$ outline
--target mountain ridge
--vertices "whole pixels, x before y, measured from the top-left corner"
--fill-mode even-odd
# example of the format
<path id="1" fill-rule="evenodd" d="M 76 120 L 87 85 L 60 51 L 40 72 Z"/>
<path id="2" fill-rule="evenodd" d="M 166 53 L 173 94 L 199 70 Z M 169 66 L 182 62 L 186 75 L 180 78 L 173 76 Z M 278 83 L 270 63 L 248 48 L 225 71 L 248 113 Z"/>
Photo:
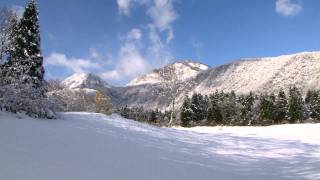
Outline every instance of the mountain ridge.
<path id="1" fill-rule="evenodd" d="M 177 107 L 181 105 L 186 94 L 190 96 L 194 93 L 210 94 L 217 90 L 226 92 L 230 91 L 234 91 L 239 94 L 246 94 L 250 92 L 260 93 L 275 92 L 281 89 L 287 90 L 293 86 L 297 86 L 304 93 L 309 89 L 320 89 L 320 83 L 318 83 L 320 76 L 320 51 L 314 51 L 312 52 L 304 52 L 288 55 L 284 55 L 273 57 L 245 58 L 211 68 L 201 63 L 191 62 L 208 68 L 197 69 L 189 71 L 188 66 L 182 66 L 186 68 L 181 71 L 176 71 L 175 65 L 179 66 L 185 62 L 178 62 L 170 64 L 161 68 L 155 69 L 148 73 L 137 78 L 134 82 L 129 85 L 121 87 L 116 87 L 110 86 L 103 88 L 105 93 L 113 99 L 113 103 L 116 107 L 127 106 L 141 106 L 150 109 L 158 108 L 161 109 L 168 109 L 170 105 L 168 98 L 172 92 L 169 90 L 163 90 L 163 84 L 169 84 L 170 78 L 166 79 L 159 75 L 158 71 L 165 71 L 173 66 L 174 72 L 179 72 L 175 75 L 184 77 L 177 82 L 177 87 L 181 91 L 176 95 Z M 161 95 L 154 92 L 166 91 Z M 191 63 L 187 61 L 184 63 Z M 193 72 L 190 74 L 187 72 Z"/>
<path id="2" fill-rule="evenodd" d="M 163 67 L 154 69 L 148 73 L 147 73 L 136 78 L 129 82 L 126 86 L 132 86 L 146 84 L 152 84 L 164 82 L 166 80 L 161 73 L 161 72 L 171 68 L 174 72 L 175 74 L 180 75 L 179 81 L 184 81 L 194 77 L 199 73 L 206 70 L 210 68 L 209 66 L 202 63 L 188 60 L 184 60 L 186 61 L 179 61 L 172 63 L 169 64 Z"/>

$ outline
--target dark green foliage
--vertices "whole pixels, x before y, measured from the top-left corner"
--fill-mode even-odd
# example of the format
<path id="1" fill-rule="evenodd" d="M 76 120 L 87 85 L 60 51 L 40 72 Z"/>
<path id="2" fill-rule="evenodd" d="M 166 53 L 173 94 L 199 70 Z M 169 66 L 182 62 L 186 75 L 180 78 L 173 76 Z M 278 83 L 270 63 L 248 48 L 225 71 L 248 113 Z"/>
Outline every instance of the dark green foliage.
<path id="1" fill-rule="evenodd" d="M 278 94 L 275 106 L 275 112 L 274 123 L 276 124 L 280 124 L 285 121 L 287 120 L 288 116 L 288 103 L 287 98 L 285 92 L 281 89 Z"/>
<path id="2" fill-rule="evenodd" d="M 260 113 L 259 112 L 260 119 L 260 123 L 263 125 L 270 125 L 274 123 L 275 115 L 275 97 L 272 93 L 271 95 L 261 95 L 260 98 L 260 105 L 259 109 Z"/>
<path id="3" fill-rule="evenodd" d="M 37 6 L 35 0 L 31 0 L 25 9 L 25 10 L 21 19 L 18 25 L 17 35 L 15 41 L 16 45 L 15 46 L 15 50 L 11 56 L 14 59 L 21 60 L 21 59 L 25 60 L 36 57 L 40 57 L 41 55 L 40 44 L 40 31 Z"/>
<path id="4" fill-rule="evenodd" d="M 319 91 L 311 90 L 310 89 L 307 93 L 305 100 L 305 104 L 306 104 L 308 110 L 307 115 L 310 118 L 318 122 L 320 121 L 320 96 Z"/>
<path id="5" fill-rule="evenodd" d="M 263 126 L 277 124 L 288 123 L 305 122 L 305 117 L 309 117 L 311 122 L 320 122 L 320 98 L 319 91 L 309 91 L 304 102 L 300 92 L 295 86 L 289 90 L 289 98 L 287 98 L 286 93 L 281 89 L 276 96 L 272 93 L 270 94 L 256 95 L 252 93 L 238 96 L 232 91 L 229 93 L 222 92 L 217 91 L 209 96 L 204 96 L 198 93 L 191 96 L 191 98 L 186 96 L 180 111 L 180 125 L 186 127 L 207 125 L 211 126 L 222 125 L 237 125 L 246 126 L 250 125 L 257 126 Z M 121 115 L 127 118 L 150 123 L 162 126 L 168 123 L 170 116 L 170 111 L 164 112 L 148 110 L 144 110 L 140 108 L 131 108 L 125 107 L 121 109 Z"/>
<path id="6" fill-rule="evenodd" d="M 185 99 L 183 103 L 182 108 L 180 115 L 181 122 L 181 126 L 185 127 L 189 127 L 190 125 L 190 123 L 192 119 L 192 118 L 191 101 L 189 97 L 187 97 L 189 96 L 185 97 Z"/>
<path id="7" fill-rule="evenodd" d="M 210 98 L 209 106 L 207 116 L 207 125 L 211 125 L 222 124 L 223 122 L 223 118 L 221 110 L 221 107 L 219 105 L 219 96 L 217 92 L 216 93 L 211 95 Z"/>
<path id="8" fill-rule="evenodd" d="M 252 125 L 252 116 L 253 116 L 252 112 L 254 100 L 254 96 L 252 92 L 251 91 L 249 95 L 246 95 L 240 96 L 240 102 L 242 107 L 241 109 L 241 113 L 240 117 L 242 122 L 241 121 L 241 125 L 245 125 L 244 126 L 248 125 Z"/>
<path id="9" fill-rule="evenodd" d="M 142 107 L 130 107 L 126 106 L 116 110 L 116 112 L 120 114 L 123 118 L 124 117 L 128 119 L 132 119 L 140 122 L 144 122 L 149 123 L 155 125 L 162 126 L 166 126 L 168 123 L 170 118 L 171 112 L 172 111 L 166 111 L 162 112 L 158 110 L 146 110 Z"/>
<path id="10" fill-rule="evenodd" d="M 289 91 L 289 123 L 303 122 L 303 115 L 304 105 L 301 93 L 300 92 L 297 87 L 291 87 Z"/>
<path id="11" fill-rule="evenodd" d="M 9 51 L 8 63 L 9 67 L 6 75 L 11 77 L 15 76 L 14 80 L 18 78 L 20 83 L 25 83 L 32 84 L 36 88 L 42 87 L 43 83 L 44 76 L 43 59 L 41 55 L 40 40 L 40 31 L 37 6 L 35 0 L 31 0 L 27 6 L 20 21 L 17 26 L 17 28 L 14 33 L 14 37 L 12 41 L 12 46 L 15 46 Z M 9 83 L 15 83 L 10 81 L 9 81 Z"/>
<path id="12" fill-rule="evenodd" d="M 193 95 L 191 98 L 191 103 L 190 107 L 192 114 L 192 122 L 193 120 L 196 124 L 197 123 L 204 119 L 204 115 L 203 104 L 202 105 L 203 101 L 203 96 L 200 94 L 196 94 L 198 93 L 194 94 Z"/>

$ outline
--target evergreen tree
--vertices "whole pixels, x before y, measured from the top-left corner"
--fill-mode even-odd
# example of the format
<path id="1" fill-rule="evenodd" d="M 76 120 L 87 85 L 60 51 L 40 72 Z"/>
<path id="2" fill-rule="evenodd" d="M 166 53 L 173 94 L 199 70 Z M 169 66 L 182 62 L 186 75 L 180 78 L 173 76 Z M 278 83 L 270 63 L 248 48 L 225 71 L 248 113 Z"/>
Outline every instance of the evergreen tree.
<path id="1" fill-rule="evenodd" d="M 218 93 L 216 93 L 210 96 L 210 102 L 208 110 L 207 120 L 207 124 L 209 125 L 213 125 L 222 124 L 223 122 L 223 118 L 221 110 L 219 106 Z"/>
<path id="2" fill-rule="evenodd" d="M 27 59 L 35 57 L 41 57 L 40 42 L 40 30 L 37 5 L 35 0 L 30 0 L 30 1 L 25 9 L 25 10 L 18 26 L 18 35 L 16 38 L 16 49 L 14 53 L 12 54 L 13 58 L 20 59 Z"/>
<path id="3" fill-rule="evenodd" d="M 242 104 L 241 114 L 240 116 L 242 120 L 241 125 L 251 125 L 252 117 L 252 110 L 254 102 L 254 95 L 251 91 L 250 94 L 245 96 L 241 96 L 240 98 L 241 106 Z"/>
<path id="4" fill-rule="evenodd" d="M 289 93 L 289 123 L 291 123 L 302 122 L 303 118 L 303 114 L 304 106 L 301 93 L 300 92 L 297 87 L 292 87 L 294 88 L 290 88 Z"/>
<path id="5" fill-rule="evenodd" d="M 275 108 L 275 116 L 274 121 L 275 119 L 275 124 L 279 124 L 286 120 L 287 120 L 288 112 L 288 103 L 286 95 L 282 88 L 280 90 L 277 97 Z"/>
<path id="6" fill-rule="evenodd" d="M 235 124 L 236 121 L 239 120 L 239 106 L 237 102 L 237 97 L 234 91 L 231 91 L 228 95 L 226 100 L 225 103 L 225 107 L 223 107 L 224 111 L 224 117 L 226 124 L 233 125 L 231 124 Z"/>
<path id="7" fill-rule="evenodd" d="M 275 108 L 275 98 L 273 94 L 269 95 L 261 95 L 260 98 L 260 104 L 259 115 L 262 122 L 259 123 L 262 125 L 269 125 L 273 124 L 274 120 Z"/>
<path id="8" fill-rule="evenodd" d="M 150 115 L 149 122 L 153 123 L 157 123 L 156 122 L 158 118 L 157 114 L 158 116 L 157 112 L 158 114 L 158 110 L 151 110 Z"/>
<path id="9" fill-rule="evenodd" d="M 10 61 L 14 61 L 13 69 L 17 72 L 10 72 L 16 76 L 20 77 L 20 81 L 23 83 L 31 83 L 34 87 L 39 88 L 43 85 L 44 73 L 43 63 L 43 59 L 41 55 L 40 40 L 40 30 L 37 5 L 35 0 L 31 0 L 28 4 L 18 25 L 17 30 L 13 44 L 14 48 L 10 53 L 9 57 Z"/>
<path id="10" fill-rule="evenodd" d="M 191 100 L 191 104 L 190 108 L 192 113 L 192 121 L 197 122 L 199 122 L 201 120 L 199 116 L 201 113 L 200 105 L 200 101 L 199 97 L 197 93 L 196 93 L 192 95 Z"/>
<path id="11" fill-rule="evenodd" d="M 192 116 L 191 103 L 190 98 L 187 96 L 186 96 L 182 106 L 182 109 L 180 114 L 181 122 L 181 126 L 185 127 L 189 127 L 190 125 L 190 121 L 192 120 Z"/>
<path id="12" fill-rule="evenodd" d="M 199 106 L 199 111 L 197 117 L 198 120 L 201 121 L 205 119 L 206 117 L 206 113 L 207 103 L 203 95 L 199 93 L 196 95 L 198 96 Z"/>
<path id="13" fill-rule="evenodd" d="M 308 117 L 309 117 L 316 121 L 320 121 L 320 102 L 319 91 L 311 90 L 310 89 L 307 93 L 305 100 L 305 103 L 307 107 L 307 111 Z"/>

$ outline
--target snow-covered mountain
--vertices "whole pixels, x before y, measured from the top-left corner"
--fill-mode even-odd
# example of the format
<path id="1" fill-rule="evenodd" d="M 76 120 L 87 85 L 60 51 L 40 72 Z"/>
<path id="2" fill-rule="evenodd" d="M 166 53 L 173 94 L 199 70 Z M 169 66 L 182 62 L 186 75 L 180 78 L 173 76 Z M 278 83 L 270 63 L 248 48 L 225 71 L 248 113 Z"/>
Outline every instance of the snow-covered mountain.
<path id="1" fill-rule="evenodd" d="M 72 89 L 81 88 L 96 89 L 111 88 L 111 86 L 99 77 L 91 73 L 87 74 L 83 73 L 79 73 L 81 74 L 74 74 L 71 76 L 62 81 L 62 85 L 67 88 Z"/>
<path id="2" fill-rule="evenodd" d="M 268 92 L 277 91 L 282 88 L 282 89 L 287 90 L 292 86 L 296 86 L 305 92 L 309 89 L 320 89 L 320 85 L 319 81 L 320 77 L 320 52 L 305 52 L 297 54 L 286 55 L 275 57 L 258 58 L 250 59 L 245 59 L 237 61 L 224 65 L 213 68 L 201 74 L 195 79 L 196 85 L 189 93 L 198 92 L 207 94 L 217 90 L 229 91 L 233 90 L 238 93 L 261 92 Z"/>
<path id="3" fill-rule="evenodd" d="M 169 79 L 162 74 L 166 72 L 164 71 L 173 71 L 179 81 L 185 81 L 195 77 L 201 72 L 206 70 L 210 67 L 208 66 L 198 62 L 188 61 L 181 61 L 183 62 L 179 62 L 173 63 L 161 68 L 152 70 L 151 72 L 141 76 L 133 80 L 126 85 L 129 86 L 134 86 L 146 84 L 152 84 L 161 83 L 166 81 L 170 81 L 171 76 Z"/>
<path id="4" fill-rule="evenodd" d="M 87 74 L 81 73 L 83 74 L 74 74 L 61 82 L 62 88 L 58 88 L 47 93 L 50 98 L 52 102 L 55 102 L 55 107 L 56 111 L 77 111 L 96 112 L 96 107 L 95 98 L 98 92 L 98 91 L 104 94 L 106 99 L 108 99 L 108 106 L 110 110 L 112 107 L 112 102 L 111 104 L 112 99 L 108 96 L 112 92 L 109 92 L 112 87 L 107 83 L 97 76 L 93 74 Z M 85 101 L 81 100 L 85 98 Z"/>
<path id="5" fill-rule="evenodd" d="M 164 76 L 165 72 L 172 71 L 174 76 L 178 78 L 178 82 L 179 93 L 176 97 L 177 101 L 177 107 L 182 104 L 185 95 L 191 95 L 195 92 L 205 94 L 209 94 L 219 90 L 227 92 L 232 90 L 239 94 L 253 92 L 259 93 L 268 92 L 277 92 L 280 88 L 287 90 L 294 85 L 301 89 L 304 93 L 309 89 L 320 89 L 320 52 L 304 52 L 296 54 L 262 58 L 242 59 L 223 65 L 211 68 L 203 64 L 190 61 L 180 62 L 170 64 L 162 68 L 156 69 L 131 81 L 127 86 L 121 87 L 112 87 L 93 74 L 85 75 L 74 75 L 63 81 L 64 85 L 70 88 L 82 87 L 101 90 L 102 88 L 106 94 L 110 96 L 115 107 L 126 106 L 141 106 L 151 109 L 157 108 L 162 109 L 168 109 L 170 102 L 169 98 L 171 93 L 169 88 L 164 90 L 163 85 L 171 81 L 170 76 Z"/>

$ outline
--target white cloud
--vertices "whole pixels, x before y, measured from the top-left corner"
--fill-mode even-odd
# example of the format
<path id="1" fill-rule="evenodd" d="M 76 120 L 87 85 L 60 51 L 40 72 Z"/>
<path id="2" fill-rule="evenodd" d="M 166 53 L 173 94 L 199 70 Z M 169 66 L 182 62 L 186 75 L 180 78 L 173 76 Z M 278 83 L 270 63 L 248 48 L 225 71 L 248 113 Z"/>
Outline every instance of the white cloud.
<path id="1" fill-rule="evenodd" d="M 101 55 L 99 53 L 95 48 L 90 48 L 89 52 L 90 50 L 90 57 L 91 59 L 95 59 L 100 60 L 101 59 Z"/>
<path id="2" fill-rule="evenodd" d="M 16 14 L 19 19 L 21 18 L 24 12 L 25 8 L 21 6 L 16 5 L 12 5 L 14 6 L 11 6 L 11 8 Z"/>
<path id="3" fill-rule="evenodd" d="M 154 25 L 162 31 L 167 30 L 172 31 L 171 25 L 177 18 L 177 14 L 174 9 L 173 7 L 172 0 L 154 0 L 154 1 L 151 6 L 148 10 L 148 15 L 152 18 Z M 171 32 L 170 32 L 171 34 L 173 33 Z"/>
<path id="4" fill-rule="evenodd" d="M 111 80 L 115 80 L 113 79 L 120 80 L 131 79 L 143 73 L 148 69 L 149 65 L 148 61 L 144 58 L 141 52 L 139 39 L 140 40 L 142 35 L 140 30 L 138 29 L 132 29 L 127 35 L 125 40 L 120 49 L 117 56 L 117 62 L 113 70 L 111 70 L 100 74 L 104 79 Z"/>
<path id="5" fill-rule="evenodd" d="M 44 61 L 46 66 L 59 66 L 63 67 L 67 69 L 73 73 L 78 73 L 89 72 L 90 70 L 99 68 L 100 66 L 99 64 L 91 61 L 92 60 L 86 59 L 68 58 L 67 57 L 65 54 L 57 53 L 53 53 L 44 59 L 46 60 Z"/>
<path id="6" fill-rule="evenodd" d="M 203 43 L 200 41 L 194 38 L 193 38 L 191 42 L 191 44 L 194 49 L 197 56 L 198 59 L 199 57 L 199 60 L 201 56 L 200 55 L 200 50 L 203 46 Z"/>
<path id="7" fill-rule="evenodd" d="M 142 37 L 142 33 L 140 29 L 134 28 L 128 33 L 127 37 L 129 41 L 130 40 L 140 40 Z"/>
<path id="8" fill-rule="evenodd" d="M 169 63 L 172 58 L 169 48 L 170 44 L 174 38 L 174 30 L 172 25 L 176 20 L 178 16 L 173 5 L 173 0 L 117 0 L 120 15 L 130 16 L 130 13 L 133 8 L 140 6 L 144 8 L 146 15 L 150 17 L 150 21 L 144 24 L 139 25 L 140 29 L 134 28 L 129 31 L 126 35 L 119 39 L 123 41 L 120 48 L 114 69 L 106 72 L 101 75 L 106 79 L 122 79 L 126 78 L 131 79 L 153 68 Z M 147 34 L 147 36 L 143 38 L 143 34 Z"/>
<path id="9" fill-rule="evenodd" d="M 295 3 L 291 0 L 277 0 L 276 3 L 276 12 L 282 15 L 287 16 L 291 16 L 299 14 L 302 10 L 303 9 L 301 4 Z"/>
<path id="10" fill-rule="evenodd" d="M 130 11 L 132 7 L 136 4 L 141 5 L 149 2 L 151 0 L 117 0 L 117 3 L 119 11 L 120 14 L 128 16 L 130 15 Z"/>
<path id="11" fill-rule="evenodd" d="M 130 9 L 130 5 L 132 0 L 117 0 L 118 8 L 119 8 L 119 12 L 120 14 L 129 15 Z"/>
<path id="12" fill-rule="evenodd" d="M 174 36 L 174 31 L 172 27 L 173 22 L 177 19 L 178 16 L 174 8 L 173 4 L 173 0 L 117 0 L 120 15 L 124 15 L 129 16 L 130 14 L 130 10 L 135 6 L 139 6 L 144 5 L 147 9 L 146 14 L 151 18 L 152 22 L 153 25 L 161 32 L 166 32 L 167 36 L 166 41 L 166 43 L 170 43 L 173 40 Z"/>

